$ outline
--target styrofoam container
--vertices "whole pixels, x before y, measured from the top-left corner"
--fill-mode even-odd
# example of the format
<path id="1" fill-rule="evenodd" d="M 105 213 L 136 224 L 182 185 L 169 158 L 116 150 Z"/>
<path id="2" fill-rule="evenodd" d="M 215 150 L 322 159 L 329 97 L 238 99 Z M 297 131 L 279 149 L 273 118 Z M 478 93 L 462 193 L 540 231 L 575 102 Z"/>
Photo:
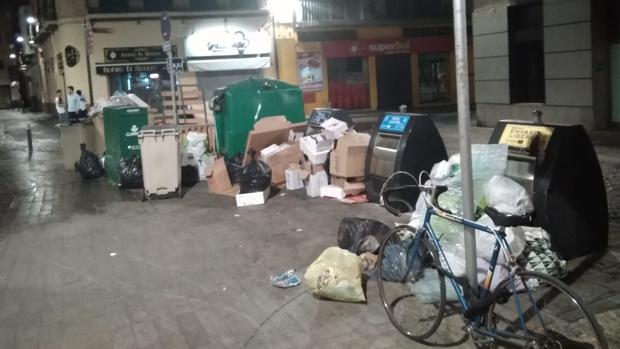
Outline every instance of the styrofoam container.
<path id="1" fill-rule="evenodd" d="M 307 156 L 311 164 L 316 165 L 320 165 L 325 163 L 328 155 L 331 151 L 331 146 L 325 150 L 321 151 L 317 150 L 315 141 L 308 137 L 303 137 L 300 141 L 300 148 L 303 153 Z"/>
<path id="2" fill-rule="evenodd" d="M 302 173 L 301 169 L 286 169 L 285 171 L 286 189 L 289 190 L 295 190 L 304 188 L 304 185 L 302 177 Z"/>
<path id="3" fill-rule="evenodd" d="M 335 198 L 340 200 L 344 199 L 346 195 L 343 188 L 333 185 L 325 185 L 320 188 L 320 196 L 323 197 Z"/>
<path id="4" fill-rule="evenodd" d="M 329 118 L 322 123 L 321 126 L 323 129 L 323 134 L 329 139 L 336 139 L 341 138 L 348 129 L 347 123 L 342 121 L 335 118 Z"/>
<path id="5" fill-rule="evenodd" d="M 308 196 L 313 197 L 319 197 L 320 195 L 321 187 L 328 185 L 328 177 L 326 171 L 321 171 L 315 174 L 311 174 L 306 181 L 306 191 Z"/>
<path id="6" fill-rule="evenodd" d="M 264 204 L 269 196 L 270 192 L 270 188 L 269 187 L 262 192 L 258 192 L 239 194 L 236 195 L 236 199 L 237 207 L 241 207 L 255 205 L 260 205 Z"/>
<path id="7" fill-rule="evenodd" d="M 306 149 L 310 152 L 316 153 L 332 149 L 334 144 L 334 140 L 325 138 L 323 135 L 319 134 L 317 135 L 313 135 L 302 137 L 300 140 L 300 146 Z"/>

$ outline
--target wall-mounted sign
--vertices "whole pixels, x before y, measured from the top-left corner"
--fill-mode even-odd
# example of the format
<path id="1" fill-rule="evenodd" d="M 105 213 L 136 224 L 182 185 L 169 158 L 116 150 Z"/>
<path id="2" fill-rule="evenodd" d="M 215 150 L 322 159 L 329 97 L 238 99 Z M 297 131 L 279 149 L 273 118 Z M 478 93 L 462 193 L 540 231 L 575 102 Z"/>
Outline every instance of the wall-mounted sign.
<path id="1" fill-rule="evenodd" d="M 209 57 L 222 57 L 226 56 L 230 57 L 268 55 L 272 49 L 272 42 L 270 34 L 266 27 L 269 23 L 267 17 L 247 17 L 245 18 L 215 19 L 204 20 L 196 27 L 194 33 L 188 36 L 185 42 L 185 49 L 186 57 L 190 58 Z"/>
<path id="2" fill-rule="evenodd" d="M 161 46 L 148 46 L 146 47 L 131 47 L 109 48 L 104 48 L 105 63 L 126 63 L 143 62 L 167 60 L 167 55 Z M 174 57 L 176 54 L 176 46 L 172 45 L 172 51 Z"/>
<path id="3" fill-rule="evenodd" d="M 167 63 L 162 63 L 160 64 L 130 64 L 126 65 L 118 64 L 111 65 L 99 64 L 96 65 L 96 73 L 100 75 L 118 74 L 127 73 L 139 72 L 152 73 L 156 73 L 167 72 Z"/>
<path id="4" fill-rule="evenodd" d="M 68 67 L 72 67 L 76 66 L 79 62 L 80 56 L 78 49 L 72 46 L 69 45 L 65 47 L 65 56 L 66 62 Z"/>
<path id="5" fill-rule="evenodd" d="M 323 53 L 326 58 L 361 57 L 396 54 L 450 52 L 454 50 L 453 40 L 451 36 L 429 36 L 427 37 L 401 38 L 385 39 L 366 39 L 354 41 L 334 41 L 322 43 Z"/>
<path id="6" fill-rule="evenodd" d="M 297 61 L 298 83 L 300 87 L 304 91 L 318 91 L 323 89 L 322 53 L 318 52 L 299 52 L 297 55 Z"/>

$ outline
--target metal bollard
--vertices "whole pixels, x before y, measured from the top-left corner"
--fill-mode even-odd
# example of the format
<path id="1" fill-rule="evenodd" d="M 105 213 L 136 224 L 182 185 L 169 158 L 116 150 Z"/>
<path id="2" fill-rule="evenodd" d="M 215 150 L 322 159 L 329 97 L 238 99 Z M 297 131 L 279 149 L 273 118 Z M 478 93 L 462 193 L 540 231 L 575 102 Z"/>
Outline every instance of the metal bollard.
<path id="1" fill-rule="evenodd" d="M 27 137 L 28 149 L 29 154 L 29 158 L 31 158 L 33 152 L 32 135 L 30 124 L 28 122 L 27 127 L 26 133 Z"/>

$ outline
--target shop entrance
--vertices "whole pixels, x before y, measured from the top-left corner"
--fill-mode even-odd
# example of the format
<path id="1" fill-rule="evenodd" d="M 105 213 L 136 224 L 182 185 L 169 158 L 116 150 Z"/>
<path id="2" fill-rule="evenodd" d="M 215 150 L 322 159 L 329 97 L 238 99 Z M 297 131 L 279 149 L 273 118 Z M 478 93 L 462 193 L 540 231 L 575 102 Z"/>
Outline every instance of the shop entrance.
<path id="1" fill-rule="evenodd" d="M 368 76 L 368 64 L 366 58 L 337 58 L 335 59 L 329 59 L 327 63 L 329 87 L 329 97 L 332 107 L 346 109 L 366 109 L 370 107 L 369 99 Z"/>
<path id="2" fill-rule="evenodd" d="M 377 93 L 378 97 L 378 109 L 383 110 L 398 110 L 400 105 L 407 105 L 411 110 L 412 104 L 411 64 L 409 54 L 400 54 L 396 55 L 376 56 Z"/>

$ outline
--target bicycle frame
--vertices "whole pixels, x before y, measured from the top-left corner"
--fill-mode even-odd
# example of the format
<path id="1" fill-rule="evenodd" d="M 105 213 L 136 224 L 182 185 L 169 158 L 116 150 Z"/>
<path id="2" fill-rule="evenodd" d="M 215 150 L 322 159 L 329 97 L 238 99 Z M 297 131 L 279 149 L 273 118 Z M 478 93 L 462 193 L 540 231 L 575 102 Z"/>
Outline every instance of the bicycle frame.
<path id="1" fill-rule="evenodd" d="M 505 237 L 504 227 L 497 231 L 489 227 L 440 210 L 427 202 L 427 210 L 424 218 L 423 225 L 424 231 L 432 242 L 439 255 L 439 268 L 443 269 L 444 263 L 448 273 L 443 273 L 450 281 L 454 289 L 458 299 L 464 311 L 468 310 L 470 305 L 455 276 L 438 239 L 432 227 L 431 222 L 432 216 L 436 216 L 458 224 L 494 235 L 496 240 L 493 251 L 488 271 L 483 282 L 479 300 L 483 299 L 489 292 L 499 257 L 500 249 L 507 261 L 513 261 L 512 254 Z M 524 339 L 512 333 L 484 328 L 482 325 L 483 316 L 479 315 L 473 321 L 469 320 L 473 325 L 474 330 L 486 336 L 495 338 L 499 337 L 506 338 Z M 514 270 L 511 270 L 511 274 L 510 281 L 522 331 L 527 338 L 527 332 L 520 302 L 517 296 L 517 289 L 513 277 L 512 277 Z M 423 234 L 418 234 L 411 245 L 417 252 Z M 529 287 L 525 286 L 525 290 L 531 298 Z M 539 313 L 537 308 L 534 304 L 536 313 Z"/>

